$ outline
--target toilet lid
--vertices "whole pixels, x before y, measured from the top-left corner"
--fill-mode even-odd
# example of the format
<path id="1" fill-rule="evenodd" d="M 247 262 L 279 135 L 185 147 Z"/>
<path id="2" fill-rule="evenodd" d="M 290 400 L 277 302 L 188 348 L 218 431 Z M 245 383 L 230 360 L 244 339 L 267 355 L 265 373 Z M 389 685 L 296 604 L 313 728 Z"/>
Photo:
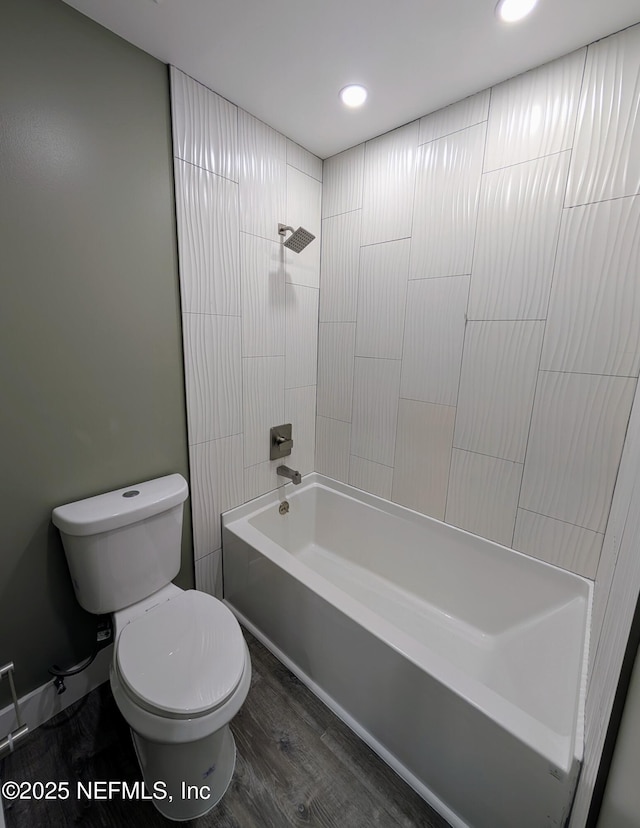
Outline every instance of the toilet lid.
<path id="1" fill-rule="evenodd" d="M 239 624 L 229 609 L 221 602 L 206 593 L 188 590 L 153 608 L 128 624 L 118 638 L 116 659 L 119 674 L 124 684 L 142 706 L 168 716 L 181 718 L 202 715 L 222 704 L 238 686 L 244 669 L 245 647 Z"/>

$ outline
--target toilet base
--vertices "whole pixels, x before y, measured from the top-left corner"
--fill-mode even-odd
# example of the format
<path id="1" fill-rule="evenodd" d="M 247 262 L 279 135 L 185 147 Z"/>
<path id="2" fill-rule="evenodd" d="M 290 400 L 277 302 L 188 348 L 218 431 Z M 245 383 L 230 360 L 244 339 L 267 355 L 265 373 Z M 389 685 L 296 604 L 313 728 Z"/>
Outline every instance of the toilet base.
<path id="1" fill-rule="evenodd" d="M 228 725 L 201 740 L 185 743 L 163 744 L 149 740 L 132 730 L 132 738 L 145 784 L 156 808 L 166 818 L 176 821 L 184 821 L 202 816 L 214 807 L 223 797 L 231 781 L 235 767 L 236 755 L 235 741 Z"/>

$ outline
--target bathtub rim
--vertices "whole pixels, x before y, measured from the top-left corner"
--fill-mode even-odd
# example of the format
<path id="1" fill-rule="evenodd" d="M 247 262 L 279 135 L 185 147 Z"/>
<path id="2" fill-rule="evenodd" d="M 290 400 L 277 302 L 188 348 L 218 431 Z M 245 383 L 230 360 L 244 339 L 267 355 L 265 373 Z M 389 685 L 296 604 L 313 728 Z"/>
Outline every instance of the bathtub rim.
<path id="1" fill-rule="evenodd" d="M 582 761 L 584 748 L 584 723 L 593 585 L 588 579 L 536 558 L 356 488 L 313 471 L 303 477 L 300 485 L 288 483 L 222 514 L 223 547 L 223 573 L 224 569 L 224 533 L 229 531 L 262 554 L 305 586 L 422 670 L 428 665 L 430 674 L 454 693 L 505 730 L 523 741 L 548 761 L 554 771 L 569 775 L 575 763 Z M 282 501 L 317 486 L 322 487 L 400 518 L 408 518 L 413 522 L 443 524 L 453 531 L 499 550 L 500 555 L 510 553 L 542 567 L 547 567 L 558 575 L 580 585 L 586 605 L 581 666 L 577 690 L 577 708 L 569 734 L 561 734 L 451 663 L 356 600 L 314 571 L 249 523 L 248 519 Z M 345 606 L 345 596 L 353 605 Z"/>

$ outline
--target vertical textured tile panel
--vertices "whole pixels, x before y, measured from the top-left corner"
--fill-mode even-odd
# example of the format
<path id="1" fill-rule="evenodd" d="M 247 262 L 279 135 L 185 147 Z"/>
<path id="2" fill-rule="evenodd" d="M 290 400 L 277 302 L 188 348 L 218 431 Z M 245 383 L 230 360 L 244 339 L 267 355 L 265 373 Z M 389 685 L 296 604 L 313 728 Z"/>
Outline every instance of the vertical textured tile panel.
<path id="1" fill-rule="evenodd" d="M 558 152 L 571 147 L 575 128 L 579 96 L 586 53 L 586 49 L 581 49 L 564 57 L 511 79 L 492 88 L 485 160 L 485 171 L 491 170 Z"/>
<path id="2" fill-rule="evenodd" d="M 500 321 L 496 322 L 471 322 L 467 325 L 457 410 L 454 445 L 458 448 L 517 462 L 524 462 L 544 329 L 544 321 Z"/>
<path id="3" fill-rule="evenodd" d="M 319 334 L 317 408 L 317 415 L 350 422 L 351 418 L 356 327 L 355 323 L 319 323 Z"/>
<path id="4" fill-rule="evenodd" d="M 286 318 L 285 349 L 286 363 L 285 388 L 316 385 L 317 381 L 318 306 L 320 292 L 313 288 L 286 284 Z"/>
<path id="5" fill-rule="evenodd" d="M 384 465 L 377 463 L 352 455 L 350 459 L 349 474 L 349 484 L 357 488 L 386 499 L 390 499 L 392 487 L 393 469 Z"/>
<path id="6" fill-rule="evenodd" d="M 237 107 L 172 66 L 170 71 L 171 83 L 173 136 L 175 156 L 200 167 L 237 182 L 238 176 Z"/>
<path id="7" fill-rule="evenodd" d="M 242 433 L 242 382 L 240 318 L 197 314 L 183 314 L 183 334 L 189 444 L 198 443 Z"/>
<path id="8" fill-rule="evenodd" d="M 446 522 L 507 546 L 512 543 L 516 515 L 518 495 L 522 474 L 522 465 L 517 463 L 460 450 L 453 449 L 446 513 Z"/>
<path id="9" fill-rule="evenodd" d="M 538 382 L 519 507 L 602 533 L 605 528 L 636 383 L 635 379 L 589 375 L 541 372 Z"/>
<path id="10" fill-rule="evenodd" d="M 416 156 L 418 140 L 418 121 L 366 142 L 362 219 L 362 244 L 369 244 L 409 237 L 411 233 L 412 215 L 412 200 L 414 191 Z"/>
<path id="11" fill-rule="evenodd" d="M 410 273 L 411 279 L 469 274 L 471 270 L 482 168 L 482 158 L 486 125 L 480 124 L 420 146 L 418 150 Z"/>
<path id="12" fill-rule="evenodd" d="M 322 216 L 324 218 L 359 209 L 362 207 L 365 144 L 361 144 L 325 160 L 323 166 L 323 183 Z"/>
<path id="13" fill-rule="evenodd" d="M 286 303 L 283 258 L 283 252 L 279 243 L 246 234 L 240 233 L 241 261 L 242 307 L 242 344 L 243 356 L 266 356 L 285 355 L 285 329 Z"/>
<path id="14" fill-rule="evenodd" d="M 316 394 L 316 386 L 285 389 L 285 421 L 292 424 L 293 449 L 291 455 L 283 462 L 290 467 L 299 471 L 303 475 L 313 471 L 315 463 Z"/>
<path id="15" fill-rule="evenodd" d="M 436 405 L 409 400 L 400 399 L 399 404 L 392 498 L 395 502 L 444 521 L 456 408 Z"/>
<path id="16" fill-rule="evenodd" d="M 569 152 L 564 152 L 499 170 L 484 175 L 481 191 L 479 216 L 474 255 L 468 314 L 470 319 L 542 319 L 546 317 L 569 162 Z"/>
<path id="17" fill-rule="evenodd" d="M 551 370 L 631 376 L 637 376 L 640 366 L 640 284 L 638 276 L 638 265 L 640 261 L 640 195 L 576 208 L 565 211 L 549 309 L 541 367 Z"/>
<path id="18" fill-rule="evenodd" d="M 343 422 L 322 417 L 317 417 L 316 424 L 316 471 L 337 480 L 347 483 L 349 474 L 350 424 Z"/>
<path id="19" fill-rule="evenodd" d="M 322 160 L 298 144 L 287 138 L 286 153 L 286 160 L 288 164 L 303 172 L 321 182 L 323 179 L 323 164 Z"/>
<path id="20" fill-rule="evenodd" d="M 401 360 L 409 262 L 410 239 L 367 246 L 361 249 L 358 288 L 356 355 Z"/>
<path id="21" fill-rule="evenodd" d="M 588 50 L 567 194 L 567 205 L 574 205 L 640 193 L 640 26 L 635 26 L 589 46 Z"/>
<path id="22" fill-rule="evenodd" d="M 244 469 L 244 500 L 246 502 L 270 491 L 272 491 L 285 484 L 287 480 L 277 474 L 276 468 L 285 461 L 281 460 L 276 461 L 266 461 L 249 467 Z"/>
<path id="23" fill-rule="evenodd" d="M 270 440 L 270 428 L 285 422 L 284 417 L 284 357 L 243 358 L 244 462 L 245 468 L 269 460 Z"/>
<path id="24" fill-rule="evenodd" d="M 361 211 L 357 210 L 326 219 L 322 223 L 321 291 L 320 296 L 320 320 L 330 322 L 356 322 L 360 243 Z"/>
<path id="25" fill-rule="evenodd" d="M 222 559 L 221 550 L 219 549 L 195 561 L 195 579 L 196 589 L 220 599 L 223 597 L 222 570 Z"/>
<path id="26" fill-rule="evenodd" d="M 595 579 L 604 535 L 571 524 L 518 508 L 513 547 L 517 550 L 591 579 Z"/>
<path id="27" fill-rule="evenodd" d="M 239 181 L 239 202 L 240 230 L 279 242 L 278 224 L 283 223 L 286 210 L 286 139 L 277 132 L 244 111 L 238 110 L 238 138 L 240 158 Z"/>
<path id="28" fill-rule="evenodd" d="M 401 365 L 400 361 L 364 358 L 356 358 L 354 368 L 354 384 L 351 438 L 351 453 L 363 458 L 392 467 L 394 463 L 395 442 Z"/>
<path id="29" fill-rule="evenodd" d="M 225 511 L 242 503 L 243 488 L 242 473 L 242 434 L 217 440 L 198 444 L 190 447 L 191 494 L 194 542 L 194 555 L 196 560 L 221 547 L 220 514 Z"/>
<path id="30" fill-rule="evenodd" d="M 318 288 L 320 276 L 321 230 L 321 203 L 322 183 L 290 166 L 287 166 L 287 208 L 284 222 L 295 229 L 302 226 L 316 237 L 305 249 L 298 253 L 285 248 L 285 275 L 286 281 Z"/>
<path id="31" fill-rule="evenodd" d="M 469 276 L 409 281 L 408 289 L 402 369 L 401 397 L 444 405 L 456 405 L 461 365 L 465 326 L 465 315 L 469 285 Z"/>
<path id="32" fill-rule="evenodd" d="M 435 140 L 444 136 L 467 128 L 487 120 L 489 110 L 490 90 L 487 89 L 428 115 L 420 119 L 419 126 L 419 143 L 421 144 Z"/>
<path id="33" fill-rule="evenodd" d="M 176 206 L 182 312 L 240 315 L 240 285 L 238 235 L 238 185 L 232 182 L 180 160 L 175 160 Z"/>

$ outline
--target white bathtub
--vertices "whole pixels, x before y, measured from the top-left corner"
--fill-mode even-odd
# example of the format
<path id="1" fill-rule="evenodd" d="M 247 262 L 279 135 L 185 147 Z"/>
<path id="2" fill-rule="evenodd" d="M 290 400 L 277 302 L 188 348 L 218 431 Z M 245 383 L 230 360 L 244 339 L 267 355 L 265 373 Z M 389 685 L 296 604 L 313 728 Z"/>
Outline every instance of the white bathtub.
<path id="1" fill-rule="evenodd" d="M 456 828 L 535 828 L 564 825 L 570 808 L 582 757 L 583 721 L 591 595 L 590 581 L 314 473 L 296 487 L 289 485 L 223 514 L 223 564 L 225 600 L 241 621 L 415 789 Z M 286 496 L 290 512 L 280 515 L 279 506 Z"/>

